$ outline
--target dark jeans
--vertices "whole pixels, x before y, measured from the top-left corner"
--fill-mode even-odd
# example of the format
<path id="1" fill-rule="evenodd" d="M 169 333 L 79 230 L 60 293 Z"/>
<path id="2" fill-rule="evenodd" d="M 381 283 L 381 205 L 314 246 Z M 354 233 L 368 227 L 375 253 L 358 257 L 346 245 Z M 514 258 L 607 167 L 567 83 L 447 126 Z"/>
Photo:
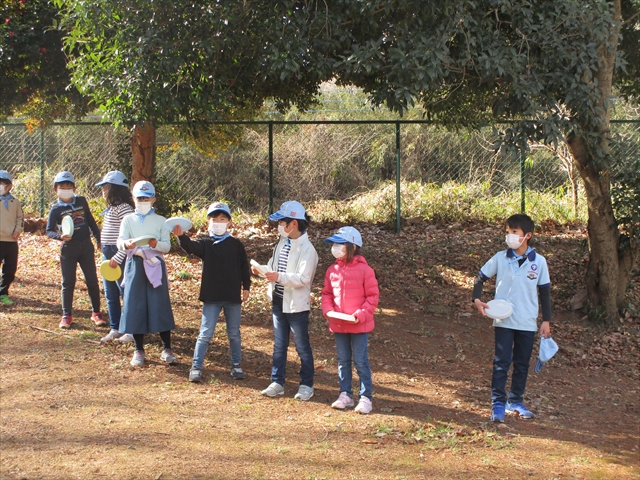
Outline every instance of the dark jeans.
<path id="1" fill-rule="evenodd" d="M 120 298 L 123 297 L 123 289 L 120 285 L 122 281 L 123 274 L 115 281 L 109 281 L 103 278 L 103 282 L 110 323 L 110 328 L 117 331 L 119 328 L 121 313 L 121 307 Z M 102 245 L 103 258 L 106 260 L 110 259 L 117 253 L 118 249 L 116 245 Z M 126 257 L 120 265 L 122 272 L 124 272 L 124 265 L 126 261 Z"/>
<path id="2" fill-rule="evenodd" d="M 300 375 L 301 379 L 300 384 L 311 387 L 314 385 L 314 363 L 311 345 L 309 339 L 309 311 L 293 313 L 284 313 L 282 299 L 274 295 L 272 308 L 274 331 L 274 347 L 271 380 L 281 385 L 285 385 L 287 354 L 290 338 L 290 333 L 293 333 L 295 346 L 301 361 Z"/>
<path id="3" fill-rule="evenodd" d="M 0 295 L 8 295 L 9 287 L 14 280 L 16 271 L 17 271 L 19 246 L 17 242 L 0 242 L 0 265 L 2 265 L 2 276 L 0 282 Z"/>
<path id="4" fill-rule="evenodd" d="M 92 307 L 93 312 L 100 312 L 100 293 L 96 270 L 95 258 L 94 253 L 95 251 L 90 239 L 72 244 L 66 242 L 61 246 L 60 262 L 62 273 L 62 302 L 63 314 L 72 316 L 73 298 L 76 279 L 76 273 L 77 265 L 79 264 L 84 275 Z"/>
<path id="5" fill-rule="evenodd" d="M 530 360 L 536 332 L 515 330 L 507 328 L 495 327 L 495 354 L 492 379 L 492 404 L 499 402 L 506 403 L 506 401 L 513 403 L 522 402 L 527 380 Z M 511 388 L 507 397 L 506 386 L 509 369 L 513 362 L 513 368 Z"/>

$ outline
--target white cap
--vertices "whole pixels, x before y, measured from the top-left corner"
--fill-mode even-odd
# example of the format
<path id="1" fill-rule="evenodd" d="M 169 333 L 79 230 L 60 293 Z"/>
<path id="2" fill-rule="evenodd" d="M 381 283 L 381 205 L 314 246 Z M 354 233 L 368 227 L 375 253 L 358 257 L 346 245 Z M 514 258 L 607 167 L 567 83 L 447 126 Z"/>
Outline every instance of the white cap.
<path id="1" fill-rule="evenodd" d="M 346 226 L 341 228 L 331 237 L 325 239 L 324 242 L 327 243 L 339 243 L 339 244 L 348 242 L 356 245 L 362 248 L 362 239 L 361 235 L 358 230 L 350 226 Z"/>
<path id="2" fill-rule="evenodd" d="M 129 187 L 128 181 L 125 175 L 121 172 L 117 170 L 108 172 L 104 177 L 103 180 L 95 185 L 98 186 L 102 186 L 106 184 L 111 184 Z"/>
<path id="3" fill-rule="evenodd" d="M 540 343 L 539 355 L 534 368 L 534 373 L 539 373 L 543 367 L 545 363 L 551 359 L 559 349 L 558 345 L 555 342 L 551 337 L 542 337 Z"/>
<path id="4" fill-rule="evenodd" d="M 138 181 L 134 186 L 132 192 L 132 196 L 135 198 L 145 197 L 154 198 L 155 196 L 155 189 L 152 183 L 147 181 Z"/>
<path id="5" fill-rule="evenodd" d="M 278 221 L 287 218 L 298 220 L 306 220 L 306 213 L 305 209 L 302 204 L 296 201 L 288 201 L 283 203 L 278 211 L 274 213 L 269 216 L 269 220 L 274 221 Z"/>

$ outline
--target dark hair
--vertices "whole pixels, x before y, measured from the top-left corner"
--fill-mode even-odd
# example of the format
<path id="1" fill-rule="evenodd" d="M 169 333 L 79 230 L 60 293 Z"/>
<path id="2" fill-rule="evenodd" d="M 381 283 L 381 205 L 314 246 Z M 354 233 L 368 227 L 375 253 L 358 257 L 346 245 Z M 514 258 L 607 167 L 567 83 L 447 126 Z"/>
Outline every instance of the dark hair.
<path id="1" fill-rule="evenodd" d="M 281 220 L 284 220 L 287 226 L 294 220 L 296 220 L 298 224 L 298 229 L 303 235 L 306 231 L 311 222 L 311 219 L 309 215 L 305 213 L 305 219 L 303 220 L 286 217 Z"/>
<path id="2" fill-rule="evenodd" d="M 514 214 L 507 219 L 506 223 L 509 228 L 518 228 L 522 230 L 525 234 L 534 232 L 534 223 L 532 219 L 528 215 L 524 214 Z"/>
<path id="3" fill-rule="evenodd" d="M 220 215 L 221 214 L 225 216 L 229 221 L 232 220 L 231 216 L 230 216 L 223 210 L 214 210 L 211 214 L 207 215 L 207 218 L 214 218 Z"/>
<path id="4" fill-rule="evenodd" d="M 133 208 L 135 208 L 135 204 L 132 195 L 130 191 L 127 187 L 119 185 L 108 183 L 104 185 L 106 187 L 106 201 L 107 205 L 118 205 L 122 203 L 127 203 Z"/>
<path id="5" fill-rule="evenodd" d="M 4 178 L 0 178 L 0 183 L 7 185 L 13 184 L 12 183 L 12 181 Z"/>
<path id="6" fill-rule="evenodd" d="M 345 242 L 344 244 L 346 248 L 346 256 L 344 257 L 345 263 L 350 263 L 356 255 L 361 255 L 360 251 L 361 247 L 349 242 Z"/>

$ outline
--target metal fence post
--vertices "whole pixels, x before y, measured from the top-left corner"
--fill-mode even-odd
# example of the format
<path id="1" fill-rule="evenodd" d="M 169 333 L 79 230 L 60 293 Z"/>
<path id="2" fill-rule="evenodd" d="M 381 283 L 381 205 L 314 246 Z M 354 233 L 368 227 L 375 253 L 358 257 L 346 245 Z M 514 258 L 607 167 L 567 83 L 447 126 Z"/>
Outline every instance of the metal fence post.
<path id="1" fill-rule="evenodd" d="M 273 212 L 273 195 L 274 197 L 273 188 L 273 123 L 271 120 L 268 125 L 269 149 L 269 213 Z"/>
<path id="2" fill-rule="evenodd" d="M 395 125 L 396 147 L 395 157 L 396 161 L 396 233 L 400 233 L 401 229 L 401 187 L 400 152 L 401 141 L 400 138 L 400 123 L 396 121 Z"/>
<path id="3" fill-rule="evenodd" d="M 520 182 L 521 204 L 521 212 L 522 214 L 526 213 L 525 197 L 526 193 L 525 167 L 525 158 L 522 150 L 520 148 L 519 152 L 520 166 Z"/>
<path id="4" fill-rule="evenodd" d="M 40 129 L 40 143 L 39 147 L 40 167 L 40 217 L 44 217 L 45 190 L 44 181 L 44 172 L 45 168 L 44 153 L 44 129 Z"/>

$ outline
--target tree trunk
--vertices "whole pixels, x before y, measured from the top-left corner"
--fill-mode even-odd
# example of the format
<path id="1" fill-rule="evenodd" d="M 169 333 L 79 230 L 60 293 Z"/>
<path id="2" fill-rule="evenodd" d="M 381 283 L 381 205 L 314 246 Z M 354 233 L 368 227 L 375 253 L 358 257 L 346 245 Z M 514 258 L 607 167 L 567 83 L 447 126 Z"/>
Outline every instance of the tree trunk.
<path id="1" fill-rule="evenodd" d="M 611 198 L 609 172 L 599 159 L 593 157 L 592 150 L 598 150 L 607 155 L 610 151 L 610 100 L 612 96 L 613 79 L 615 64 L 618 30 L 614 28 L 609 39 L 610 49 L 605 44 L 599 49 L 600 68 L 594 75 L 600 94 L 600 107 L 604 113 L 598 126 L 584 129 L 598 135 L 599 143 L 594 149 L 590 148 L 585 137 L 581 135 L 570 135 L 566 140 L 583 180 L 588 204 L 588 229 L 590 245 L 590 258 L 585 278 L 590 304 L 601 308 L 605 320 L 610 323 L 619 318 L 619 310 L 623 301 L 630 271 L 627 264 L 628 260 L 625 256 L 619 254 L 620 235 L 614 215 Z M 621 0 L 611 0 L 612 9 L 617 22 L 621 19 Z M 620 278 L 626 274 L 626 280 Z"/>
<path id="2" fill-rule="evenodd" d="M 156 131 L 154 125 L 150 122 L 146 122 L 134 126 L 131 142 L 132 162 L 132 185 L 141 180 L 153 181 L 156 149 L 155 143 L 156 139 Z"/>

